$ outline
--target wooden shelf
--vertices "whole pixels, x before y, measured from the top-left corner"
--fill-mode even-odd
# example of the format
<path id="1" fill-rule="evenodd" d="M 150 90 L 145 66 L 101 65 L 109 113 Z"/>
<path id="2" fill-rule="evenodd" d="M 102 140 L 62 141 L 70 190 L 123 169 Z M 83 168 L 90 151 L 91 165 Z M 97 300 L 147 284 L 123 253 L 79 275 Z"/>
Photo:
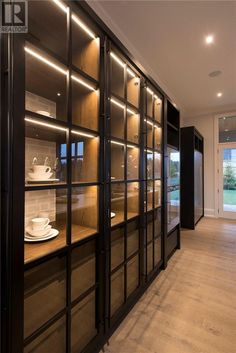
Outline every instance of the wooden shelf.
<path id="1" fill-rule="evenodd" d="M 73 224 L 72 223 L 71 230 L 71 242 L 73 243 L 79 241 L 95 234 L 98 232 L 97 229 L 93 228 L 86 227 Z"/>

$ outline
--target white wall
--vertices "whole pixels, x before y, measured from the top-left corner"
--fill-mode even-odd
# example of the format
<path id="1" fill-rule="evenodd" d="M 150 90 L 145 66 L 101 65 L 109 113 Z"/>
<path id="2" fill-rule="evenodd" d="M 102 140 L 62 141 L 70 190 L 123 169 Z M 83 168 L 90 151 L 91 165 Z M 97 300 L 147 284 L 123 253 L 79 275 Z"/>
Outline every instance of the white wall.
<path id="1" fill-rule="evenodd" d="M 182 119 L 182 126 L 193 126 L 203 135 L 204 139 L 204 188 L 205 216 L 215 217 L 215 172 L 216 166 L 215 168 L 214 153 L 214 123 L 215 115 L 208 115 L 206 116 L 199 117 L 188 119 Z"/>

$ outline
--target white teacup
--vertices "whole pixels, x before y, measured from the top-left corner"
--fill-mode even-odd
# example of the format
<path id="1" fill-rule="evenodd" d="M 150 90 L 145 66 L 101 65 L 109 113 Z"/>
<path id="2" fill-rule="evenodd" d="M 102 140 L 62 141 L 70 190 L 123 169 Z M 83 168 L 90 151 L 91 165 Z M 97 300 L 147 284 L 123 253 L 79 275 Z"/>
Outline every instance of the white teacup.
<path id="1" fill-rule="evenodd" d="M 43 165 L 33 165 L 32 169 L 34 173 L 38 175 L 42 175 L 46 173 L 50 173 L 51 171 L 51 167 Z"/>
<path id="2" fill-rule="evenodd" d="M 40 231 L 46 228 L 48 225 L 50 221 L 49 218 L 37 217 L 38 218 L 34 218 L 31 220 L 32 230 L 36 231 Z"/>

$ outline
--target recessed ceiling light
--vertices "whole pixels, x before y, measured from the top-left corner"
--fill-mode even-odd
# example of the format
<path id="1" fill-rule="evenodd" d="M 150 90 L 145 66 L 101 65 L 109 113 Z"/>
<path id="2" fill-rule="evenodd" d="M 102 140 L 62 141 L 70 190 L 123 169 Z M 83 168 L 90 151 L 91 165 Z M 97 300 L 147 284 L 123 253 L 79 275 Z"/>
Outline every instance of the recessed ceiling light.
<path id="1" fill-rule="evenodd" d="M 230 130 L 226 129 L 223 131 L 227 132 Z"/>
<path id="2" fill-rule="evenodd" d="M 217 97 L 222 97 L 222 92 L 218 92 L 217 95 Z"/>
<path id="3" fill-rule="evenodd" d="M 226 117 L 223 117 L 223 120 L 226 120 Z"/>
<path id="4" fill-rule="evenodd" d="M 217 77 L 223 73 L 219 70 L 216 70 L 211 72 L 207 75 L 212 78 Z"/>
<path id="5" fill-rule="evenodd" d="M 57 96 L 61 96 L 61 92 L 60 94 L 58 91 Z"/>
<path id="6" fill-rule="evenodd" d="M 206 44 L 210 45 L 211 44 L 214 42 L 214 36 L 213 35 L 209 35 L 207 36 L 206 36 L 205 40 Z"/>

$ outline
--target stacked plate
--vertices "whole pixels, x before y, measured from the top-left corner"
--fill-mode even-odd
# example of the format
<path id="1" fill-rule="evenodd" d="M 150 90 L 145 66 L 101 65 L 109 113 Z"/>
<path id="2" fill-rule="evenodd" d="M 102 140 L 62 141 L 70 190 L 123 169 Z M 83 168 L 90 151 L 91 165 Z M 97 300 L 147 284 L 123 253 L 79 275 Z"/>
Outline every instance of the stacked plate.
<path id="1" fill-rule="evenodd" d="M 60 232 L 56 229 L 52 228 L 51 224 L 50 226 L 49 224 L 48 226 L 41 230 L 34 230 L 30 227 L 28 227 L 26 228 L 25 241 L 28 242 L 40 242 L 48 240 L 56 237 L 59 233 Z"/>

